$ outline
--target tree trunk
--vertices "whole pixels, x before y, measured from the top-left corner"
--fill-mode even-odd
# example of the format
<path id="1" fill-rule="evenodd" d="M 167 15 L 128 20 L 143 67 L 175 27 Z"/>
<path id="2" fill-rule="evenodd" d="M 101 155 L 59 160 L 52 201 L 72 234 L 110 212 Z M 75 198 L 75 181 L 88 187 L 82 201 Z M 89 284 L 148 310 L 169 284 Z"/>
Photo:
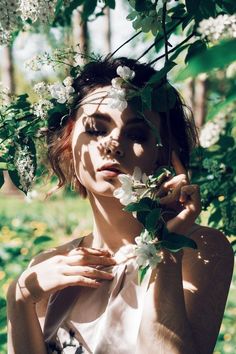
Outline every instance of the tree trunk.
<path id="1" fill-rule="evenodd" d="M 198 128 L 202 127 L 202 126 L 205 122 L 206 110 L 206 106 L 207 86 L 207 75 L 205 74 L 200 74 L 195 81 L 195 85 L 194 94 L 195 92 L 194 99 L 194 111 L 195 123 Z"/>
<path id="2" fill-rule="evenodd" d="M 77 51 L 83 55 L 85 55 L 84 60 L 82 57 L 81 60 L 81 64 L 83 64 L 89 60 L 87 60 L 87 56 L 89 53 L 89 37 L 88 26 L 87 21 L 82 21 L 79 9 L 76 9 L 73 14 L 72 22 L 73 30 L 72 28 L 73 38 L 73 43 L 74 47 Z"/>
<path id="3" fill-rule="evenodd" d="M 15 92 L 14 70 L 12 52 L 12 48 L 10 47 L 4 47 L 2 50 L 2 82 L 3 86 L 8 88 L 10 94 L 14 94 Z M 3 173 L 4 177 L 4 183 L 1 189 L 1 194 L 6 195 L 10 195 L 21 198 L 24 196 L 24 193 L 22 192 L 15 186 L 10 177 L 8 171 L 4 171 Z"/>
<path id="4" fill-rule="evenodd" d="M 104 49 L 105 53 L 110 53 L 111 51 L 111 23 L 110 12 L 110 8 L 108 7 L 106 7 L 104 13 L 105 11 L 104 22 L 104 38 L 105 36 L 104 45 Z"/>

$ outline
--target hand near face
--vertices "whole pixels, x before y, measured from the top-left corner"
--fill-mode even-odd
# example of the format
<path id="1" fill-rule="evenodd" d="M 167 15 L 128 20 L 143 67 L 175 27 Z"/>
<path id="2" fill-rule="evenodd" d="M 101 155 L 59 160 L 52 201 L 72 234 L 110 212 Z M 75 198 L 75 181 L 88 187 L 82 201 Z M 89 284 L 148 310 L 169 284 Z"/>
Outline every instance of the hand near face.
<path id="1" fill-rule="evenodd" d="M 175 170 L 176 176 L 172 178 L 163 184 L 162 189 L 165 191 L 166 195 L 160 199 L 160 204 L 175 210 L 178 214 L 176 216 L 167 222 L 167 227 L 170 231 L 178 233 L 187 234 L 189 229 L 193 224 L 201 211 L 201 204 L 199 186 L 194 184 L 190 184 L 186 171 L 178 157 L 174 151 L 172 154 L 172 164 Z"/>
<path id="2" fill-rule="evenodd" d="M 79 286 L 97 288 L 102 284 L 101 281 L 106 280 L 112 280 L 114 276 L 110 273 L 99 269 L 103 267 L 113 266 L 117 263 L 107 250 L 83 247 L 78 247 L 65 254 L 57 254 L 29 268 L 22 273 L 18 280 L 19 296 L 21 300 L 31 303 L 34 302 L 38 302 L 52 293 L 69 286 Z"/>

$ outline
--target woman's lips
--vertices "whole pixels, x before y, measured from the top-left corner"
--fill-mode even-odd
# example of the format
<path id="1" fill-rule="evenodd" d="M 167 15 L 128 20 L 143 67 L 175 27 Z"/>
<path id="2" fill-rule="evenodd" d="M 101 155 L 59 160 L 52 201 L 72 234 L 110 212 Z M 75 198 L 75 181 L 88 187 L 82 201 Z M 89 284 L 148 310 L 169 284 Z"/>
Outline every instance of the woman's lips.
<path id="1" fill-rule="evenodd" d="M 105 176 L 110 177 L 115 177 L 122 173 L 117 167 L 110 165 L 104 165 L 103 167 L 98 170 L 101 173 Z"/>
<path id="2" fill-rule="evenodd" d="M 104 176 L 111 177 L 117 177 L 121 172 L 113 170 L 105 169 L 98 172 L 102 173 Z"/>

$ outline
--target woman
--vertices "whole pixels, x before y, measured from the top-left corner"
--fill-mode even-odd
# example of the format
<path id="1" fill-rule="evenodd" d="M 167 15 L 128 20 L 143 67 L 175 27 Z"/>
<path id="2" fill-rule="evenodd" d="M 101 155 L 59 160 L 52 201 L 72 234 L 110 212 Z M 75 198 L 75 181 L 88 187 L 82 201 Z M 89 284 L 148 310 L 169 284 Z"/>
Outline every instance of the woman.
<path id="1" fill-rule="evenodd" d="M 144 119 L 139 118 L 131 101 L 127 103 L 124 93 L 135 87 L 141 89 L 155 73 L 154 69 L 129 59 L 121 58 L 94 62 L 87 65 L 72 85 L 79 96 L 69 117 L 52 123 L 48 133 L 49 157 L 53 170 L 59 178 L 59 187 L 70 181 L 82 196 L 89 197 L 94 217 L 93 233 L 80 239 L 76 239 L 55 249 L 44 252 L 33 259 L 30 265 L 11 286 L 8 293 L 9 343 L 9 354 L 79 353 L 124 354 L 128 353 L 209 354 L 213 351 L 223 314 L 232 273 L 233 253 L 227 239 L 219 231 L 193 224 L 200 212 L 200 199 L 198 186 L 189 184 L 186 172 L 190 151 L 196 140 L 196 134 L 192 123 L 185 113 L 179 95 L 174 90 L 175 102 L 169 113 L 169 122 L 165 114 L 145 109 Z M 146 274 L 142 283 L 138 284 L 138 266 L 134 257 L 135 238 L 142 231 L 142 225 L 132 214 L 124 211 L 120 201 L 113 196 L 115 190 L 120 187 L 119 174 L 132 175 L 136 166 L 149 176 L 159 167 L 167 164 L 170 157 L 176 174 L 162 184 L 160 201 L 165 211 L 166 224 L 169 231 L 186 235 L 197 243 L 198 250 L 186 249 L 173 254 L 166 250 L 162 249 L 162 262 Z M 121 89 L 121 80 L 117 80 L 117 71 L 126 81 L 126 91 L 114 93 L 114 89 Z M 157 146 L 155 130 L 159 132 L 163 146 Z"/>

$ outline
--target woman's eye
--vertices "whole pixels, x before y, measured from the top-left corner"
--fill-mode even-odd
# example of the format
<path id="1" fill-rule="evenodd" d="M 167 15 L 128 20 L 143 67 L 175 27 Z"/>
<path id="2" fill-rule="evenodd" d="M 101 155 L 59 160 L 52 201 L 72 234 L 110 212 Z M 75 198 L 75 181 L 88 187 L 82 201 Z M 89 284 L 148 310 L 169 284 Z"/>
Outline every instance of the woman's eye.
<path id="1" fill-rule="evenodd" d="M 128 134 L 128 138 L 132 140 L 133 141 L 140 143 L 144 143 L 143 142 L 147 141 L 147 135 L 142 132 L 131 132 L 129 133 Z"/>
<path id="2" fill-rule="evenodd" d="M 106 131 L 104 130 L 91 129 L 88 129 L 87 128 L 86 133 L 92 136 L 104 136 L 106 133 Z"/>

